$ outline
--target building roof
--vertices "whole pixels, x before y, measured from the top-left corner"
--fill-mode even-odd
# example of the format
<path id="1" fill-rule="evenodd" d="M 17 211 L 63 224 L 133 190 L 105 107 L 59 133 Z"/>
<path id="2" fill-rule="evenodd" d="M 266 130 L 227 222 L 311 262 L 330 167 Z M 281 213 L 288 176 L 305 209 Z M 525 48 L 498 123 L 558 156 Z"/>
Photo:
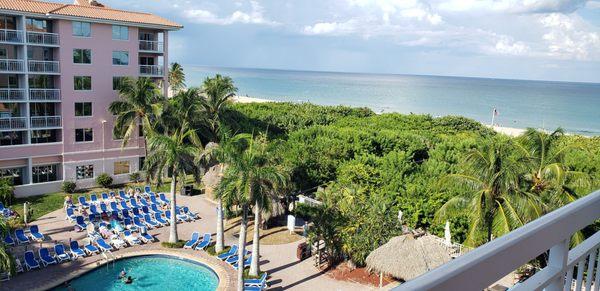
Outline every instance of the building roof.
<path id="1" fill-rule="evenodd" d="M 102 5 L 74 4 L 67 4 L 29 0 L 0 0 L 0 10 L 9 10 L 27 13 L 40 14 L 47 16 L 55 16 L 59 18 L 63 17 L 67 18 L 71 17 L 88 19 L 90 21 L 96 20 L 99 21 L 112 21 L 130 23 L 134 26 L 137 24 L 141 26 L 156 26 L 163 27 L 167 29 L 177 29 L 182 28 L 182 25 L 153 14 L 120 10 L 109 8 Z M 85 1 L 79 1 L 77 2 L 85 3 Z"/>

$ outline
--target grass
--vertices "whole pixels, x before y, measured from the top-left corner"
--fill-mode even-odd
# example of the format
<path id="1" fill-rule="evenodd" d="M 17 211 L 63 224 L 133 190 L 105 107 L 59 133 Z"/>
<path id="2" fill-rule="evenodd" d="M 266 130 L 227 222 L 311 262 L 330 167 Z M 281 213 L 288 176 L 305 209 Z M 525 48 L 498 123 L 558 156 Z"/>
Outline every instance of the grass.
<path id="1" fill-rule="evenodd" d="M 299 241 L 302 237 L 295 233 L 290 234 L 286 226 L 276 226 L 265 230 L 261 229 L 260 232 L 260 240 L 261 244 L 268 245 L 274 245 L 285 244 L 294 242 Z M 238 237 L 240 226 L 240 217 L 227 220 L 225 225 L 226 235 L 233 235 L 236 237 Z M 252 243 L 254 227 L 252 219 L 248 224 L 246 240 L 248 245 Z"/>
<path id="2" fill-rule="evenodd" d="M 167 248 L 183 248 L 184 244 L 185 246 L 186 241 L 182 240 L 179 240 L 179 241 L 175 243 L 165 242 L 161 242 L 161 246 Z"/>

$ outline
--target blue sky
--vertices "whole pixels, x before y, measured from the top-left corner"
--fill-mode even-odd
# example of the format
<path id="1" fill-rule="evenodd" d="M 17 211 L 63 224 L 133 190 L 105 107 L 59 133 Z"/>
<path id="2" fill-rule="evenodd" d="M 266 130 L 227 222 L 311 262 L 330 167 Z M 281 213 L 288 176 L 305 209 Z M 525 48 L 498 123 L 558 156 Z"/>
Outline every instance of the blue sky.
<path id="1" fill-rule="evenodd" d="M 114 8 L 138 10 L 155 13 L 183 24 L 186 28 L 172 34 L 170 43 L 171 61 L 178 61 L 185 66 L 196 65 L 285 69 L 465 76 L 600 82 L 600 0 L 326 0 L 238 0 L 234 1 L 216 0 L 106 0 L 101 2 Z"/>

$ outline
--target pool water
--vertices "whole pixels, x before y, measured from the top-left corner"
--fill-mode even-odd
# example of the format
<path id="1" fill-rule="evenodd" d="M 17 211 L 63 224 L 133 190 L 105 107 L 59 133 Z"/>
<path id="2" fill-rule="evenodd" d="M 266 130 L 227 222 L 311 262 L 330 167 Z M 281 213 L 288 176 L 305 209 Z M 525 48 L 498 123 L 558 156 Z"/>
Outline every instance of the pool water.
<path id="1" fill-rule="evenodd" d="M 211 291 L 216 290 L 219 280 L 215 273 L 208 267 L 198 263 L 169 256 L 142 256 L 117 260 L 114 264 L 114 268 L 112 262 L 108 266 L 102 266 L 71 281 L 70 284 L 71 288 L 68 289 L 65 284 L 53 290 L 138 290 L 158 291 L 177 290 L 186 290 Z M 126 270 L 127 276 L 131 276 L 134 281 L 130 284 L 126 284 L 118 278 L 121 270 Z"/>

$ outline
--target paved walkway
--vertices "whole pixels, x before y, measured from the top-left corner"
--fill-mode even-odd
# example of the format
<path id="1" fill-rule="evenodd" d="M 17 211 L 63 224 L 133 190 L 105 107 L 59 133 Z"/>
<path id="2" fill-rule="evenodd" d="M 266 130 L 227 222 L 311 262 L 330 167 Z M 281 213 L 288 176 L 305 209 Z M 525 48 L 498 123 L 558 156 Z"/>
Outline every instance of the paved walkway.
<path id="1" fill-rule="evenodd" d="M 299 242 L 281 245 L 261 245 L 261 270 L 269 273 L 269 290 L 329 290 L 367 290 L 371 288 L 362 285 L 334 280 L 315 268 L 311 259 L 300 262 L 296 259 L 296 247 Z M 0 286 L 0 290 L 43 290 L 99 266 L 102 260 L 102 256 L 97 255 L 83 259 L 20 274 L 7 282 L 3 282 Z M 174 250 L 160 247 L 160 242 L 156 242 L 152 244 L 125 248 L 114 252 L 115 256 L 122 257 L 157 252 L 173 254 L 194 259 L 210 266 L 218 273 L 221 281 L 219 286 L 219 290 L 235 290 L 236 274 L 233 268 L 203 252 L 178 249 Z M 189 206 L 192 211 L 201 215 L 200 220 L 178 224 L 178 232 L 180 239 L 188 240 L 194 230 L 202 233 L 209 232 L 213 234 L 213 240 L 216 226 L 216 211 L 215 204 L 201 196 L 195 196 L 191 197 L 178 195 L 178 205 Z M 70 239 L 82 241 L 87 233 L 73 231 L 73 224 L 64 219 L 66 214 L 61 210 L 57 210 L 42 217 L 33 223 L 38 225 L 41 232 L 47 236 L 46 241 L 40 245 L 51 247 L 57 241 L 67 245 Z M 168 227 L 148 231 L 160 241 L 168 240 Z M 38 250 L 40 243 L 33 243 L 26 246 L 18 246 L 12 253 L 23 253 L 25 248 Z M 225 236 L 225 243 L 229 245 L 237 243 L 237 238 L 230 236 Z"/>

